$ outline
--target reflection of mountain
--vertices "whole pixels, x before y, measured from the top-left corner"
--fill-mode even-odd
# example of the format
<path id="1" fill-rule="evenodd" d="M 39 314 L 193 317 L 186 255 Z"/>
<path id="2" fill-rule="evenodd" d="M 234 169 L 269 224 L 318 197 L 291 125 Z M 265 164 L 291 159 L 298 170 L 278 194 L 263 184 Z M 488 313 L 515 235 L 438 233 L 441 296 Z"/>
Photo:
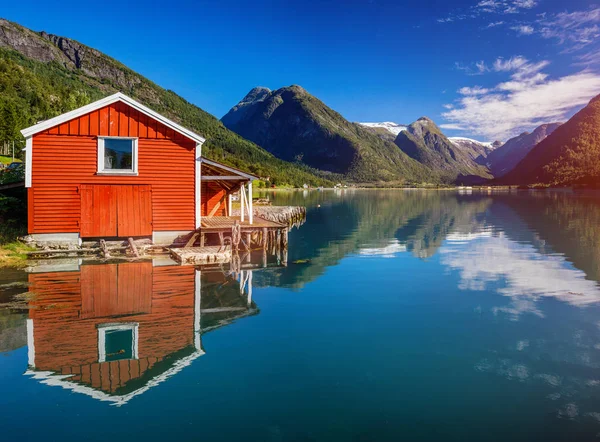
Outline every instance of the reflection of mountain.
<path id="1" fill-rule="evenodd" d="M 551 192 L 507 194 L 480 194 L 462 195 L 448 191 L 361 191 L 346 190 L 337 192 L 299 192 L 276 195 L 278 204 L 302 204 L 308 207 L 307 222 L 290 236 L 290 265 L 286 268 L 265 272 L 259 276 L 261 284 L 298 287 L 317 278 L 330 266 L 335 265 L 346 256 L 357 253 L 361 256 L 392 256 L 406 250 L 421 258 L 434 256 L 445 242 L 451 242 L 455 253 L 461 252 L 456 247 L 475 238 L 489 237 L 490 247 L 500 253 L 499 246 L 512 246 L 513 242 L 527 243 L 534 248 L 535 254 L 526 255 L 531 259 L 537 259 L 549 253 L 564 253 L 563 265 L 571 262 L 591 279 L 600 281 L 600 198 Z M 502 231 L 505 238 L 505 242 L 494 240 Z M 520 260 L 525 258 L 521 249 L 517 254 Z M 508 259 L 506 254 L 504 249 L 501 257 Z M 494 261 L 494 256 L 486 256 L 490 260 Z"/>
<path id="2" fill-rule="evenodd" d="M 453 234 L 469 234 L 480 231 L 483 227 L 483 216 L 486 210 L 492 204 L 492 199 L 484 196 L 465 196 L 442 193 L 425 193 L 413 198 L 402 207 L 406 221 L 398 229 L 395 235 L 398 240 L 407 244 L 407 249 L 420 258 L 427 258 L 433 256 L 438 250 L 448 235 Z"/>
<path id="3" fill-rule="evenodd" d="M 598 194 L 584 193 L 577 195 L 573 194 L 549 192 L 535 192 L 526 196 L 517 197 L 508 195 L 498 199 L 498 203 L 506 204 L 530 230 L 536 233 L 536 241 L 540 241 L 548 248 L 554 252 L 562 254 L 576 267 L 584 271 L 587 277 L 595 281 L 600 281 L 600 199 Z"/>
<path id="4" fill-rule="evenodd" d="M 58 386 L 118 405 L 122 405 L 179 372 L 203 353 L 200 334 L 231 322 L 235 318 L 258 312 L 250 297 L 251 289 L 247 281 L 248 297 L 237 281 L 220 273 L 202 273 L 192 267 L 153 267 L 151 262 L 93 265 L 83 266 L 77 271 L 31 274 L 30 281 L 35 298 L 30 304 L 30 317 L 27 322 L 29 367 L 28 374 L 46 384 Z"/>
<path id="5" fill-rule="evenodd" d="M 335 265 L 348 254 L 358 253 L 362 255 L 389 255 L 407 249 L 419 257 L 428 257 L 434 254 L 449 232 L 470 232 L 478 229 L 484 212 L 491 202 L 491 198 L 479 196 L 457 196 L 454 192 L 400 191 L 346 191 L 324 192 L 291 193 L 277 196 L 279 204 L 302 204 L 308 207 L 306 223 L 290 237 L 289 260 L 290 264 L 287 268 L 261 273 L 260 284 L 299 287 L 321 275 L 327 267 Z M 297 260 L 302 260 L 302 264 L 293 264 Z"/>

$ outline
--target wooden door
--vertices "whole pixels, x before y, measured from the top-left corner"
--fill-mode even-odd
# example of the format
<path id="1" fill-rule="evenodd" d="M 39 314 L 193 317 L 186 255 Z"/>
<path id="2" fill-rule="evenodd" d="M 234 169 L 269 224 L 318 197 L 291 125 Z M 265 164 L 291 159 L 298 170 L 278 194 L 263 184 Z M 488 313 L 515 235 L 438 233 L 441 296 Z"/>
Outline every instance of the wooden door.
<path id="1" fill-rule="evenodd" d="M 147 185 L 129 185 L 125 186 L 116 186 L 117 224 L 117 233 L 119 237 L 144 236 L 152 235 L 152 215 L 151 192 L 151 186 Z"/>
<path id="2" fill-rule="evenodd" d="M 152 216 L 151 185 L 80 185 L 81 205 L 80 237 L 117 237 L 148 236 L 152 234 Z"/>
<path id="3" fill-rule="evenodd" d="M 82 299 L 81 318 L 85 319 L 124 315 L 130 315 L 151 312 L 152 294 L 152 283 L 153 265 L 149 262 L 96 265 L 87 265 L 81 266 L 81 295 Z"/>
<path id="4" fill-rule="evenodd" d="M 107 185 L 80 185 L 81 208 L 80 237 L 113 237 L 117 236 L 117 223 L 116 200 L 114 189 L 115 186 Z"/>

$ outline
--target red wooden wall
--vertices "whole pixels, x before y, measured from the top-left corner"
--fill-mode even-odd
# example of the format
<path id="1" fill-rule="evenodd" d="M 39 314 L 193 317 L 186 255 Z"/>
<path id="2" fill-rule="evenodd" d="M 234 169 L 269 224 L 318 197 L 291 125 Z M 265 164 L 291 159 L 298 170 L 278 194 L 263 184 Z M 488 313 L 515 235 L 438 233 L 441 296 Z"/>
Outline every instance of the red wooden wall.
<path id="1" fill-rule="evenodd" d="M 170 354 L 194 344 L 194 304 L 195 270 L 189 267 L 152 267 L 151 263 L 83 266 L 80 272 L 61 272 L 29 275 L 30 288 L 37 294 L 29 313 L 34 325 L 35 359 L 36 369 L 76 375 L 68 380 L 84 383 L 107 392 L 114 392 L 133 379 L 139 378 L 147 370 Z M 109 322 L 138 322 L 138 360 L 125 360 L 98 363 L 98 334 L 97 325 Z M 128 292 L 127 299 L 112 304 L 110 299 L 95 299 L 96 295 L 111 296 L 114 290 Z M 98 284 L 105 280 L 110 287 L 113 281 L 119 288 L 97 287 L 91 291 L 82 285 L 90 283 L 90 277 Z M 132 314 L 117 318 L 101 317 L 110 314 L 120 314 Z"/>
<path id="2" fill-rule="evenodd" d="M 152 186 L 152 214 L 154 231 L 194 230 L 195 223 L 195 143 L 125 104 L 118 102 L 33 136 L 32 163 L 32 186 L 29 190 L 29 233 L 80 232 L 81 205 L 79 184 L 146 184 Z M 97 140 L 97 136 L 124 136 L 139 137 L 138 148 L 138 176 L 97 176 Z"/>
<path id="3" fill-rule="evenodd" d="M 226 190 L 219 185 L 217 182 L 206 181 L 202 182 L 201 193 L 202 198 L 201 211 L 202 216 L 207 216 L 220 201 L 223 201 L 213 216 L 226 216 L 227 199 L 226 198 Z"/>

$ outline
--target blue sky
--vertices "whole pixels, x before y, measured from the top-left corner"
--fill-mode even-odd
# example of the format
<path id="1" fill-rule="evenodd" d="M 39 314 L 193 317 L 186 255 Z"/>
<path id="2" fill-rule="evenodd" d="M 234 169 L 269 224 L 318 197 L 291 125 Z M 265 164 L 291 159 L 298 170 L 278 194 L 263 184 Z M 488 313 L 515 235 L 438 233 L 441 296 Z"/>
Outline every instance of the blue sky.
<path id="1" fill-rule="evenodd" d="M 391 121 L 407 124 L 424 115 L 431 117 L 450 135 L 470 136 L 482 140 L 503 139 L 544 122 L 565 119 L 600 92 L 600 6 L 581 0 L 504 0 L 332 1 L 176 1 L 168 2 L 136 1 L 99 3 L 64 0 L 59 3 L 17 1 L 2 6 L 0 15 L 30 28 L 69 37 L 103 51 L 166 88 L 171 89 L 219 118 L 255 85 L 273 89 L 293 84 L 301 85 L 351 121 Z"/>

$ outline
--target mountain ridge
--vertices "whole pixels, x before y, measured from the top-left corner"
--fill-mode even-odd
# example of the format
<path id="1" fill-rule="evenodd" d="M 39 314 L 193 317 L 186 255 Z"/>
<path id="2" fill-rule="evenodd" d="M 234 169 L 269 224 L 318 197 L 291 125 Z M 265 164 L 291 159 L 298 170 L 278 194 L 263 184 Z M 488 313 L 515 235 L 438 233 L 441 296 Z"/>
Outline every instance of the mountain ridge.
<path id="1" fill-rule="evenodd" d="M 492 173 L 497 178 L 501 177 L 514 169 L 517 165 L 536 145 L 554 132 L 563 123 L 559 122 L 543 124 L 537 127 L 531 132 L 524 132 L 508 140 L 502 145 L 489 154 L 488 159 Z"/>
<path id="2" fill-rule="evenodd" d="M 396 145 L 408 155 L 433 170 L 438 170 L 448 181 L 459 182 L 482 179 L 481 180 L 492 178 L 486 166 L 475 161 L 479 154 L 463 147 L 455 145 L 445 136 L 437 125 L 429 117 L 422 117 L 410 124 L 406 130 L 399 133 L 395 141 Z"/>
<path id="3" fill-rule="evenodd" d="M 253 141 L 278 157 L 290 160 L 301 161 L 309 166 L 340 174 L 356 182 L 392 181 L 407 182 L 440 182 L 437 174 L 400 151 L 391 141 L 364 127 L 357 123 L 352 123 L 297 84 L 268 92 L 267 96 L 253 99 L 255 87 L 221 119 L 228 128 Z"/>

